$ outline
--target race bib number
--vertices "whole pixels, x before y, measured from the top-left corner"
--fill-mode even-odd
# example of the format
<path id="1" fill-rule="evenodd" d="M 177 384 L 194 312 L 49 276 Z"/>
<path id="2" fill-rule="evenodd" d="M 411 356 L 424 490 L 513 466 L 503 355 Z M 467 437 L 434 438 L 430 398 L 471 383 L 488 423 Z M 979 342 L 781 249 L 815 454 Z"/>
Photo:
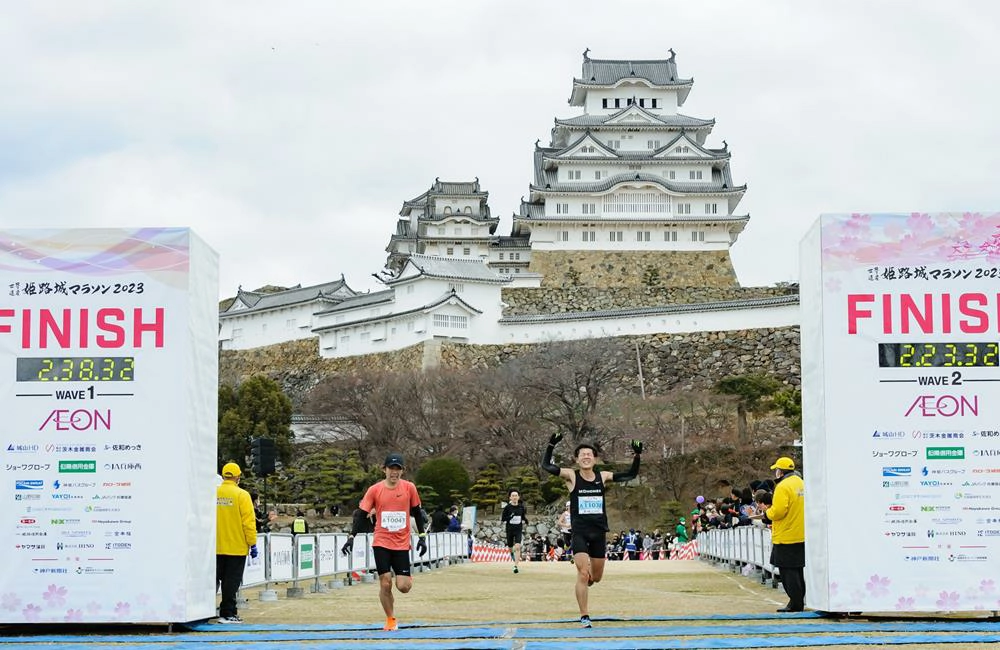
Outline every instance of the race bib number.
<path id="1" fill-rule="evenodd" d="M 596 496 L 590 496 L 580 497 L 578 501 L 578 511 L 581 515 L 585 515 L 603 514 L 603 495 L 598 495 Z"/>
<path id="2" fill-rule="evenodd" d="M 406 527 L 407 521 L 407 513 L 399 511 L 383 511 L 381 514 L 381 527 L 390 532 L 394 532 L 402 530 Z"/>
<path id="3" fill-rule="evenodd" d="M 522 520 L 520 515 L 512 515 L 509 521 L 510 524 L 514 525 L 518 525 L 522 523 Z"/>

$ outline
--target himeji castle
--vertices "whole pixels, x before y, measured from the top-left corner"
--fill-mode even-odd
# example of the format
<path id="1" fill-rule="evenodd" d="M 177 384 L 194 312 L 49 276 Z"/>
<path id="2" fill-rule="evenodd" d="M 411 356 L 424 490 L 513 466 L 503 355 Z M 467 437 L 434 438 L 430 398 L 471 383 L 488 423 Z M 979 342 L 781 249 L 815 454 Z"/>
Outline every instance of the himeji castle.
<path id="1" fill-rule="evenodd" d="M 728 251 L 750 219 L 736 212 L 747 185 L 733 183 L 727 142 L 709 143 L 716 121 L 680 113 L 694 82 L 678 74 L 675 54 L 656 60 L 608 60 L 591 58 L 584 52 L 580 77 L 574 78 L 568 104 L 580 113 L 555 120 L 547 147 L 536 141 L 530 160 L 531 178 L 508 235 L 497 235 L 498 225 L 479 180 L 435 181 L 414 199 L 404 200 L 386 249 L 384 267 L 375 274 L 388 288 L 359 296 L 341 286 L 335 302 L 317 290 L 308 327 L 322 357 L 346 357 L 398 350 L 422 343 L 426 345 L 446 341 L 476 345 L 537 342 L 648 333 L 707 331 L 790 326 L 798 323 L 798 297 L 739 288 Z M 241 299 L 220 314 L 220 347 L 238 349 L 283 342 L 281 322 L 290 322 L 280 300 L 251 304 Z M 584 307 L 548 309 L 556 295 L 590 292 Z M 684 295 L 689 287 L 696 293 L 713 288 L 720 297 L 700 302 Z M 297 302 L 296 328 L 303 334 L 302 302 Z"/>
<path id="2" fill-rule="evenodd" d="M 622 286 L 658 277 L 667 285 L 706 283 L 715 286 L 735 285 L 736 278 L 727 252 L 750 218 L 733 214 L 747 188 L 732 181 L 728 146 L 710 147 L 705 144 L 715 125 L 714 120 L 687 116 L 679 112 L 693 87 L 693 79 L 680 77 L 672 49 L 670 58 L 658 60 L 594 60 L 584 53 L 581 77 L 574 79 L 568 104 L 582 109 L 582 114 L 555 121 L 549 146 L 535 145 L 529 197 L 514 216 L 513 238 L 528 238 L 531 252 L 530 270 L 541 275 L 543 286 L 562 286 L 569 280 L 589 286 Z M 702 253 L 717 253 L 708 259 Z"/>

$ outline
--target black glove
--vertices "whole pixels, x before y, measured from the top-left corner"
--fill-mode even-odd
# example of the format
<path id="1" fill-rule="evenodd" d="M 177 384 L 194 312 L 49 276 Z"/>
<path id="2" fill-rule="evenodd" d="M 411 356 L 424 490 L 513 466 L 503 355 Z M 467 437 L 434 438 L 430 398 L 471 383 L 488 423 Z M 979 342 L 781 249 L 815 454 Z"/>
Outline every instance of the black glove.
<path id="1" fill-rule="evenodd" d="M 551 435 L 548 442 L 549 446 L 554 446 L 560 442 L 563 438 L 563 433 L 557 432 Z"/>
<path id="2" fill-rule="evenodd" d="M 631 448 L 635 454 L 641 454 L 643 451 L 643 442 L 638 440 L 633 439 L 630 443 Z"/>
<path id="3" fill-rule="evenodd" d="M 353 548 L 354 538 L 349 536 L 347 540 L 341 548 L 341 553 L 346 556 L 352 554 Z"/>
<path id="4" fill-rule="evenodd" d="M 420 534 L 418 538 L 417 548 L 419 557 L 422 557 L 427 554 L 428 551 L 426 539 L 426 534 Z"/>

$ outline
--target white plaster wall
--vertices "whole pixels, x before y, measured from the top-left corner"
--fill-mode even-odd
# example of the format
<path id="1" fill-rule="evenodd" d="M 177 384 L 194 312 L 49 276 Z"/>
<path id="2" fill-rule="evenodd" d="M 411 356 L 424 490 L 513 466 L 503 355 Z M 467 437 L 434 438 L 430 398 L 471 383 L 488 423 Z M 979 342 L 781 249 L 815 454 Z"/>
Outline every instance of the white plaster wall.
<path id="1" fill-rule="evenodd" d="M 312 329 L 315 325 L 313 321 L 313 313 L 326 307 L 325 303 L 310 302 L 300 305 L 261 312 L 252 312 L 220 318 L 221 327 L 219 335 L 222 349 L 227 350 L 247 349 L 275 344 L 281 342 L 314 337 Z M 295 325 L 290 327 L 287 323 L 291 319 L 295 319 Z M 233 337 L 235 330 L 240 330 L 240 336 Z"/>

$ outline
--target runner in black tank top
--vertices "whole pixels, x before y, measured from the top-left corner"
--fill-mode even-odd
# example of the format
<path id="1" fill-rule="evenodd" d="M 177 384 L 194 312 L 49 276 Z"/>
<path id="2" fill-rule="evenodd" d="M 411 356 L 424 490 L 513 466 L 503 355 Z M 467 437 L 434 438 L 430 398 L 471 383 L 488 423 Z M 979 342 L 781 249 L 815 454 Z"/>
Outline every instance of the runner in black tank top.
<path id="1" fill-rule="evenodd" d="M 594 471 L 600 454 L 596 445 L 585 443 L 578 445 L 574 453 L 574 459 L 579 469 L 561 468 L 551 463 L 555 445 L 562 439 L 562 434 L 554 434 L 549 440 L 541 465 L 544 470 L 563 479 L 570 491 L 571 519 L 573 560 L 577 570 L 575 593 L 581 615 L 580 622 L 583 627 L 592 627 L 588 606 L 588 588 L 602 579 L 606 555 L 606 535 L 609 528 L 607 518 L 605 502 L 605 484 L 610 481 L 629 481 L 638 475 L 642 445 L 641 441 L 633 440 L 630 445 L 634 453 L 632 464 L 627 472 L 616 473 Z"/>

